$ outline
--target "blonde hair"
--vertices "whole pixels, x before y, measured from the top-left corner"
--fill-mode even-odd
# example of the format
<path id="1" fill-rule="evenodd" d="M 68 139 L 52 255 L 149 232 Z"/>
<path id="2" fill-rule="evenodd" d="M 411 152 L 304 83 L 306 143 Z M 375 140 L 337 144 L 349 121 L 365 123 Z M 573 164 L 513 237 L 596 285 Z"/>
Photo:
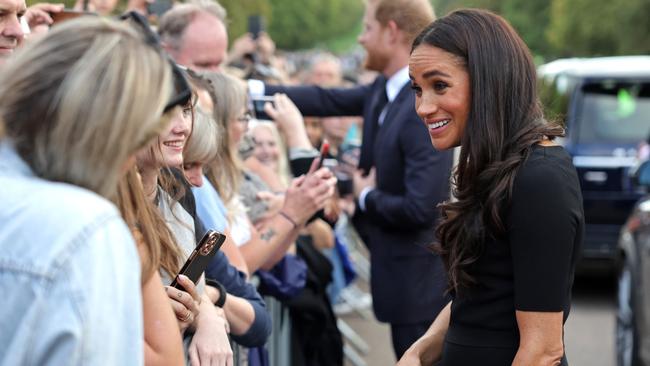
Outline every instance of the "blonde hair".
<path id="1" fill-rule="evenodd" d="M 69 21 L 58 26 L 41 39 L 29 44 L 5 65 L 0 80 L 0 119 L 4 121 L 7 135 L 14 143 L 17 151 L 37 175 L 48 180 L 66 182 L 92 190 L 107 198 L 114 196 L 123 165 L 128 157 L 144 146 L 164 128 L 163 109 L 172 92 L 171 69 L 169 63 L 160 52 L 145 44 L 143 38 L 137 31 L 126 24 L 106 19 L 89 17 Z"/>
<path id="2" fill-rule="evenodd" d="M 367 0 L 375 6 L 375 18 L 382 26 L 386 26 L 390 20 L 394 21 L 399 29 L 403 31 L 406 35 L 405 41 L 409 46 L 420 32 L 430 23 L 435 20 L 435 14 L 433 8 L 428 0 Z"/>
<path id="3" fill-rule="evenodd" d="M 211 115 L 205 112 L 199 107 L 195 109 L 192 135 L 185 146 L 183 153 L 184 164 L 193 163 L 197 163 L 206 164 L 216 159 L 219 151 L 219 145 L 218 140 L 219 132 L 219 128 Z"/>
<path id="4" fill-rule="evenodd" d="M 285 142 L 275 123 L 269 121 L 253 120 L 249 128 L 248 134 L 253 138 L 255 130 L 262 128 L 269 130 L 277 145 L 279 152 L 277 170 L 273 173 L 276 173 L 285 187 L 289 187 L 290 182 L 292 178 L 287 157 L 288 154 Z"/>
<path id="5" fill-rule="evenodd" d="M 135 166 L 121 179 L 118 185 L 117 204 L 124 220 L 134 234 L 137 241 L 144 250 L 141 257 L 142 269 L 142 283 L 146 282 L 154 272 L 162 268 L 171 278 L 175 277 L 180 267 L 180 259 L 183 254 L 172 233 L 157 208 L 144 194 L 142 185 Z"/>
<path id="6" fill-rule="evenodd" d="M 203 85 L 209 93 L 213 103 L 213 117 L 218 127 L 218 151 L 216 158 L 206 164 L 206 176 L 217 190 L 224 203 L 232 202 L 239 191 L 244 168 L 238 153 L 238 148 L 235 144 L 231 143 L 229 126 L 247 102 L 247 96 L 246 87 L 243 81 L 227 74 L 211 72 L 206 72 L 197 74 L 203 81 Z"/>

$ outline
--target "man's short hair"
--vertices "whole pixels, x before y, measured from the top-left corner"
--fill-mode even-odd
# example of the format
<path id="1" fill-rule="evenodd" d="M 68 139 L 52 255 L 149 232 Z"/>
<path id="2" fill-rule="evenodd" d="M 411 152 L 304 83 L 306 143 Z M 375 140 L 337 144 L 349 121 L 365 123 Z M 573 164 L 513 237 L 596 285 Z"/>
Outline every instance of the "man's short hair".
<path id="1" fill-rule="evenodd" d="M 368 0 L 376 5 L 375 10 L 375 18 L 382 26 L 386 26 L 389 20 L 394 21 L 399 29 L 403 31 L 407 37 L 406 41 L 410 45 L 420 32 L 435 19 L 435 16 L 433 8 L 428 0 Z"/>
<path id="2" fill-rule="evenodd" d="M 219 3 L 213 0 L 192 0 L 190 2 L 174 6 L 171 10 L 165 13 L 160 20 L 158 30 L 161 40 L 174 49 L 179 49 L 182 36 L 189 25 L 199 14 L 203 13 L 211 15 L 219 19 L 226 27 L 226 22 L 227 12 Z"/>

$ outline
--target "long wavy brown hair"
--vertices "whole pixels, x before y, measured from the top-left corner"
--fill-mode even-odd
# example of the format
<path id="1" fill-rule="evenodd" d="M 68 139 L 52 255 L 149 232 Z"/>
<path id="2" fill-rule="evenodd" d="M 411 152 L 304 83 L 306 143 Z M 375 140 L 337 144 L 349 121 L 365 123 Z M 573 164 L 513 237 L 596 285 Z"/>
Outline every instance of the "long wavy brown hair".
<path id="1" fill-rule="evenodd" d="M 464 287 L 471 286 L 475 281 L 469 270 L 482 254 L 486 239 L 503 237 L 506 230 L 504 219 L 511 199 L 514 181 L 519 168 L 529 155 L 533 146 L 546 138 L 551 139 L 563 135 L 564 130 L 561 126 L 548 123 L 544 118 L 536 90 L 536 70 L 528 48 L 514 30 L 503 18 L 487 11 L 472 9 L 464 9 L 452 13 L 435 21 L 425 28 L 415 40 L 411 52 L 423 44 L 439 48 L 456 56 L 463 62 L 469 75 L 471 92 L 470 110 L 464 134 L 461 138 L 461 147 L 459 163 L 453 174 L 453 193 L 457 200 L 441 204 L 441 222 L 436 231 L 438 242 L 433 246 L 441 257 L 448 271 L 450 290 L 457 292 Z"/>
<path id="2" fill-rule="evenodd" d="M 181 251 L 166 223 L 160 214 L 157 208 L 145 195 L 135 166 L 121 179 L 118 185 L 117 205 L 127 225 L 133 233 L 141 252 L 142 274 L 142 283 L 146 282 L 154 272 L 161 268 L 169 274 L 171 278 L 175 277 L 180 267 Z"/>

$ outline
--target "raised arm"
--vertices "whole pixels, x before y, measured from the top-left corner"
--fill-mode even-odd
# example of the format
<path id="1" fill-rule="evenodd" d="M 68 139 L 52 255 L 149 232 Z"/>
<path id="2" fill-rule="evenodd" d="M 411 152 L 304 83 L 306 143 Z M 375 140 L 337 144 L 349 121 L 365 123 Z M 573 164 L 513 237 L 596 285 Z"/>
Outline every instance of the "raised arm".
<path id="1" fill-rule="evenodd" d="M 295 240 L 300 229 L 313 214 L 324 207 L 327 200 L 333 195 L 336 181 L 331 172 L 325 168 L 321 169 L 305 177 L 295 178 L 285 196 L 284 205 L 279 214 L 269 219 L 259 234 L 255 234 L 251 240 L 240 247 L 242 253 L 248 264 L 248 268 L 252 271 L 262 268 L 270 268 L 284 256 L 291 243 Z"/>
<path id="2" fill-rule="evenodd" d="M 363 115 L 366 95 L 369 93 L 370 85 L 359 86 L 351 88 L 323 88 L 315 86 L 302 86 L 288 87 L 269 85 L 265 85 L 265 95 L 273 95 L 277 93 L 284 93 L 293 101 L 304 116 L 358 116 Z"/>

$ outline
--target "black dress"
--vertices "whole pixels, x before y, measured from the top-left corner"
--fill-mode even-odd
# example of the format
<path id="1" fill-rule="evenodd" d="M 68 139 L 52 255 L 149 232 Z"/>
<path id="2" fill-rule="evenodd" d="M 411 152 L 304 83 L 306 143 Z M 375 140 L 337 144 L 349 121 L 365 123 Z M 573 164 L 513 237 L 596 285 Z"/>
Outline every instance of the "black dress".
<path id="1" fill-rule="evenodd" d="M 443 349 L 441 366 L 463 366 L 467 365 L 498 366 L 511 365 L 519 346 L 519 335 L 515 311 L 564 312 L 564 321 L 568 318 L 575 267 L 580 251 L 584 229 L 584 220 L 581 191 L 577 174 L 570 157 L 562 147 L 556 146 L 544 147 L 535 145 L 529 157 L 521 166 L 515 179 L 513 193 L 506 219 L 507 231 L 504 238 L 486 240 L 481 257 L 468 271 L 477 280 L 477 284 L 461 290 L 453 299 L 450 324 Z"/>

